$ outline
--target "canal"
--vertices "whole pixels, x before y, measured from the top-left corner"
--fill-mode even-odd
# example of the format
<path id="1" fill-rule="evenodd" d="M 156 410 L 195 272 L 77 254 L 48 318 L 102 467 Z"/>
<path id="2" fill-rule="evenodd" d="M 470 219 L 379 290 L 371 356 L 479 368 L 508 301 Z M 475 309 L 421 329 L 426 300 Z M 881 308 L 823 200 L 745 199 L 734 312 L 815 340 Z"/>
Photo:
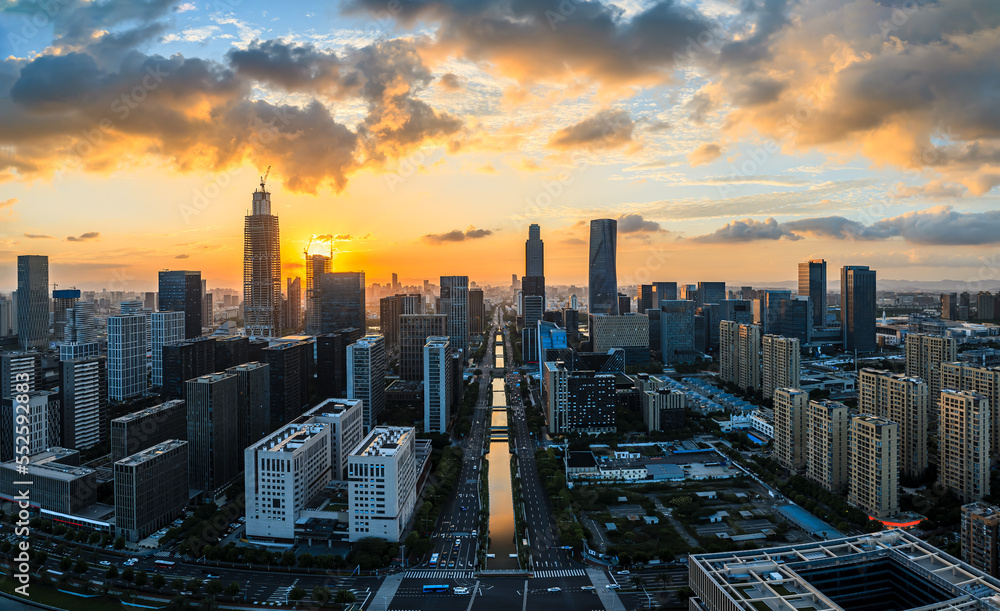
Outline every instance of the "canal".
<path id="1" fill-rule="evenodd" d="M 518 569 L 517 548 L 514 540 L 515 532 L 510 465 L 511 457 L 507 427 L 507 405 L 503 379 L 491 381 L 492 403 L 493 408 L 490 412 L 490 440 L 488 457 L 489 463 L 488 477 L 489 483 L 489 533 L 490 541 L 488 552 L 495 557 L 487 559 L 486 569 Z M 503 354 L 502 339 L 498 339 L 497 347 L 497 367 L 503 367 Z"/>

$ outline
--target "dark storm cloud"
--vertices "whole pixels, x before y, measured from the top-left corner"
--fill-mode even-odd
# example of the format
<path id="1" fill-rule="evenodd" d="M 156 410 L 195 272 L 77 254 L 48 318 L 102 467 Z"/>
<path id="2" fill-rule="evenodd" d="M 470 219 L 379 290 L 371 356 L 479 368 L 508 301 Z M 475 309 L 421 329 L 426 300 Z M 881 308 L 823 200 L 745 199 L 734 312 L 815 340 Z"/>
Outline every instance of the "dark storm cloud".
<path id="1" fill-rule="evenodd" d="M 628 111 L 608 109 L 604 110 L 573 125 L 558 130 L 548 143 L 550 147 L 562 149 L 582 148 L 603 149 L 614 148 L 632 141 L 632 136 L 635 125 Z"/>

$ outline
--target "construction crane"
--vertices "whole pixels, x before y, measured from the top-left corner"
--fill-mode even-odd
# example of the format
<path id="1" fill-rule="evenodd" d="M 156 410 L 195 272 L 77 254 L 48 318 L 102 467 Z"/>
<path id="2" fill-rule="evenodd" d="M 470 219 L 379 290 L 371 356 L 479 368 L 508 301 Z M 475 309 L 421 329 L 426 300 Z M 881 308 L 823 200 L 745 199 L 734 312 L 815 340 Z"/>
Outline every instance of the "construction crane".
<path id="1" fill-rule="evenodd" d="M 262 192 L 266 192 L 265 187 L 266 179 L 268 178 L 270 169 L 272 168 L 269 165 L 265 173 L 266 174 L 261 177 L 260 187 L 261 185 L 261 190 Z"/>

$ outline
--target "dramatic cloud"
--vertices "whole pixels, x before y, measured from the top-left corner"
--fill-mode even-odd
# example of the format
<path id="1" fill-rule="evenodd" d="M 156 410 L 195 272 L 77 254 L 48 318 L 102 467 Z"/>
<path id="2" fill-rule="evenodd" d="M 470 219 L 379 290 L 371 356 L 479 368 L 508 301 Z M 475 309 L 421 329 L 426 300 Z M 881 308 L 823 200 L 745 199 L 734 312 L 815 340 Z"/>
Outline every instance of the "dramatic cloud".
<path id="1" fill-rule="evenodd" d="M 441 244 L 476 239 L 492 235 L 493 231 L 488 229 L 480 229 L 470 226 L 467 230 L 463 231 L 458 229 L 439 234 L 426 234 L 421 238 L 426 242 L 434 244 Z"/>
<path id="2" fill-rule="evenodd" d="M 8 208 L 13 206 L 18 202 L 18 198 L 15 197 L 0 201 L 0 209 Z"/>
<path id="3" fill-rule="evenodd" d="M 609 149 L 618 147 L 631 142 L 634 124 L 628 111 L 608 109 L 599 112 L 574 125 L 558 130 L 548 143 L 550 147 L 561 149 L 583 148 L 596 149 Z"/>
<path id="4" fill-rule="evenodd" d="M 452 73 L 447 73 L 440 77 L 439 82 L 443 88 L 449 91 L 459 91 L 462 87 L 462 83 L 458 76 Z"/>
<path id="5" fill-rule="evenodd" d="M 23 236 L 30 239 L 54 239 L 54 237 L 49 235 L 39 234 L 34 234 L 24 233 Z"/>
<path id="6" fill-rule="evenodd" d="M 867 0 L 767 0 L 742 4 L 744 35 L 722 45 L 715 57 L 696 57 L 712 74 L 711 82 L 695 95 L 729 109 L 722 128 L 735 139 L 754 132 L 780 141 L 784 150 L 820 149 L 838 154 L 863 154 L 878 163 L 919 171 L 948 183 L 957 183 L 974 195 L 982 195 L 1000 183 L 1000 107 L 996 103 L 1000 66 L 995 60 L 1000 54 L 1000 4 L 992 0 L 952 0 L 945 2 L 919 2 L 902 12 L 894 2 Z M 930 197 L 950 197 L 962 194 L 951 186 Z"/>
<path id="7" fill-rule="evenodd" d="M 762 222 L 752 219 L 736 220 L 728 223 L 713 233 L 692 238 L 693 242 L 714 243 L 746 242 L 760 240 L 776 240 L 781 239 L 798 240 L 802 238 L 785 229 L 771 217 Z"/>
<path id="8" fill-rule="evenodd" d="M 934 180 L 919 186 L 908 186 L 902 183 L 898 183 L 893 189 L 890 195 L 896 199 L 902 199 L 916 197 L 924 197 L 938 199 L 950 199 L 964 197 L 967 193 L 968 189 L 962 185 L 951 183 L 946 183 Z"/>
<path id="9" fill-rule="evenodd" d="M 188 259 L 190 255 L 186 254 L 182 254 L 175 256 L 175 259 Z"/>
<path id="10" fill-rule="evenodd" d="M 617 217 L 619 233 L 659 232 L 664 231 L 661 227 L 659 223 L 652 221 L 643 219 L 642 215 L 638 214 L 622 214 Z"/>
<path id="11" fill-rule="evenodd" d="M 395 19 L 408 28 L 420 22 L 437 22 L 436 38 L 428 44 L 430 51 L 461 56 L 522 82 L 541 80 L 569 82 L 585 77 L 616 84 L 663 82 L 670 79 L 678 58 L 684 58 L 691 41 L 715 28 L 712 21 L 691 8 L 673 0 L 661 0 L 629 18 L 624 18 L 622 10 L 613 4 L 593 1 L 573 2 L 562 0 L 515 1 L 495 0 L 472 2 L 465 0 L 415 0 L 401 3 Z M 385 11 L 385 0 L 355 0 L 348 8 L 351 13 L 367 16 Z"/>
<path id="12" fill-rule="evenodd" d="M 695 166 L 709 163 L 720 157 L 723 151 L 721 145 L 714 143 L 707 143 L 700 146 L 688 155 L 688 160 L 691 165 Z"/>
<path id="13" fill-rule="evenodd" d="M 66 240 L 72 242 L 80 242 L 97 239 L 101 236 L 99 232 L 87 232 L 77 236 L 67 236 Z"/>
<path id="14" fill-rule="evenodd" d="M 696 242 L 743 242 L 757 240 L 776 240 L 782 238 L 797 240 L 807 236 L 839 240 L 851 239 L 869 241 L 899 238 L 909 243 L 927 245 L 958 245 L 965 246 L 1000 243 L 1000 210 L 966 213 L 955 212 L 950 206 L 937 206 L 926 210 L 910 212 L 878 221 L 868 225 L 839 216 L 809 218 L 779 223 L 771 217 L 762 222 L 751 219 L 731 222 L 711 234 L 691 238 Z"/>

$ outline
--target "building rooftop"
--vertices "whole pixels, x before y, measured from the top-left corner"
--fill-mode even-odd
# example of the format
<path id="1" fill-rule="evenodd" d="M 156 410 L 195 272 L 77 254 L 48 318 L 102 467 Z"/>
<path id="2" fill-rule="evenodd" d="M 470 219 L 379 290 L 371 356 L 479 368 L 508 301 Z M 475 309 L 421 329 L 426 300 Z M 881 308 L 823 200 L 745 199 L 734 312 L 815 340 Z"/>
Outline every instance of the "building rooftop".
<path id="1" fill-rule="evenodd" d="M 187 441 L 172 439 L 163 442 L 116 461 L 116 465 L 132 466 L 149 461 L 166 452 L 181 446 L 187 444 Z"/>
<path id="2" fill-rule="evenodd" d="M 309 423 L 289 423 L 250 447 L 260 451 L 275 452 L 294 452 L 315 436 L 320 434 L 331 425 L 324 423 L 307 422 Z"/>
<path id="3" fill-rule="evenodd" d="M 877 611 L 981 609 L 993 611 L 1000 606 L 1000 582 L 900 529 L 885 532 L 758 550 L 695 555 L 689 556 L 691 581 L 705 608 L 734 608 L 749 611 Z M 705 588 L 721 590 L 722 599 Z"/>
<path id="4" fill-rule="evenodd" d="M 59 461 L 78 452 L 60 447 L 54 447 L 44 451 L 31 455 L 26 474 L 20 471 L 24 467 L 17 464 L 15 460 L 2 463 L 2 467 L 8 469 L 18 469 L 18 479 L 29 479 L 34 476 L 65 481 L 70 481 L 96 474 L 96 470 L 87 467 L 64 464 Z"/>
<path id="5" fill-rule="evenodd" d="M 184 404 L 185 400 L 171 400 L 161 404 L 140 410 L 114 419 L 112 422 L 128 422 L 168 409 L 170 409 L 180 404 Z"/>
<path id="6" fill-rule="evenodd" d="M 323 401 L 314 407 L 309 409 L 298 418 L 318 416 L 322 415 L 337 416 L 354 407 L 361 401 L 360 399 L 330 398 Z"/>
<path id="7" fill-rule="evenodd" d="M 408 436 L 414 436 L 414 429 L 410 427 L 379 426 L 374 428 L 359 445 L 351 452 L 351 456 L 390 456 L 395 455 L 398 448 L 404 444 Z"/>

